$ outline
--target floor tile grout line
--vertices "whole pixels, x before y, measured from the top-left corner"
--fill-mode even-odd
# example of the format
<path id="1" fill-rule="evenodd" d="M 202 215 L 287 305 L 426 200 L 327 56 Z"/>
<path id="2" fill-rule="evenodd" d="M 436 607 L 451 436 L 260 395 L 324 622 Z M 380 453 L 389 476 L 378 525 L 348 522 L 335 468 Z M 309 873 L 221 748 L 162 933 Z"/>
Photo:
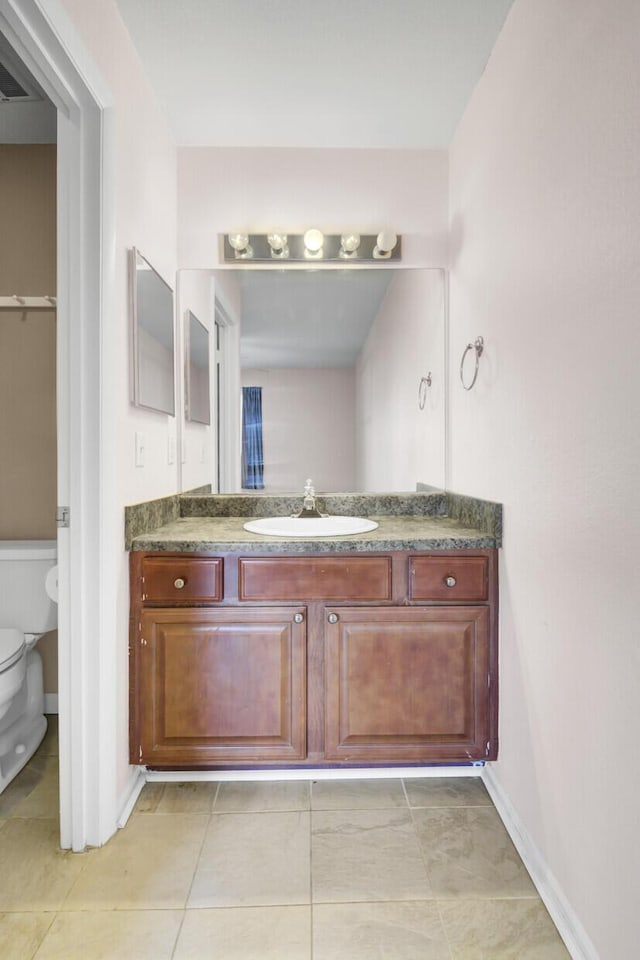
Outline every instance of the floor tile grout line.
<path id="1" fill-rule="evenodd" d="M 186 905 L 185 903 L 185 907 L 182 911 L 182 916 L 172 949 L 171 954 L 170 960 L 174 960 L 176 952 L 180 938 L 184 925 L 187 913 Z"/>
<path id="2" fill-rule="evenodd" d="M 28 960 L 35 960 L 39 951 L 47 937 L 59 913 L 58 911 L 52 911 L 51 919 L 42 937 Z M 39 911 L 40 915 L 49 911 Z"/>
<path id="3" fill-rule="evenodd" d="M 219 781 L 212 801 L 210 813 L 211 816 L 214 815 L 216 806 L 220 792 L 221 783 Z"/>
<path id="4" fill-rule="evenodd" d="M 189 909 L 188 905 L 190 896 L 192 891 L 205 843 L 209 828 L 212 824 L 213 820 L 213 809 L 219 788 L 219 785 L 214 798 L 213 798 L 211 811 L 209 813 L 208 818 L 208 822 L 203 832 L 202 840 L 200 846 L 195 862 L 190 884 L 185 897 L 184 907 L 185 913 L 187 909 Z"/>
<path id="5" fill-rule="evenodd" d="M 77 875 L 69 887 L 56 912 L 59 913 L 65 912 L 65 906 L 72 892 L 80 880 L 87 868 L 91 857 L 87 855 L 90 851 L 98 848 L 85 848 L 84 851 L 77 852 L 70 850 L 66 850 L 62 851 L 63 855 L 71 858 L 76 857 L 84 857 L 84 861 Z M 59 832 L 59 816 L 57 822 Z"/>
<path id="6" fill-rule="evenodd" d="M 431 810 L 442 810 L 465 809 L 496 809 L 492 804 L 442 804 L 430 805 L 426 804 L 424 805 L 410 805 L 409 809 L 414 810 L 422 810 L 426 809 Z"/>
<path id="7" fill-rule="evenodd" d="M 441 928 L 444 934 L 449 954 L 450 960 L 455 960 L 453 949 L 449 935 L 449 933 L 444 921 L 440 907 L 440 902 L 437 898 L 435 901 L 436 910 L 440 921 Z"/>

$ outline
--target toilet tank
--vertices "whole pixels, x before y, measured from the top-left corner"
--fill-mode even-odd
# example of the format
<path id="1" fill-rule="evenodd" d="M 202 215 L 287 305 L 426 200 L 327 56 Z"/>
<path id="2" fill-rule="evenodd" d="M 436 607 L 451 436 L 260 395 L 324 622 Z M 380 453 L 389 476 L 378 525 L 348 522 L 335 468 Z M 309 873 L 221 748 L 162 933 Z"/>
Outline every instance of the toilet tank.
<path id="1" fill-rule="evenodd" d="M 14 541 L 0 540 L 0 627 L 14 627 L 25 633 L 42 634 L 57 627 L 57 604 L 49 597 L 45 588 L 45 580 L 48 572 L 57 563 L 57 542 L 53 540 L 28 540 Z"/>

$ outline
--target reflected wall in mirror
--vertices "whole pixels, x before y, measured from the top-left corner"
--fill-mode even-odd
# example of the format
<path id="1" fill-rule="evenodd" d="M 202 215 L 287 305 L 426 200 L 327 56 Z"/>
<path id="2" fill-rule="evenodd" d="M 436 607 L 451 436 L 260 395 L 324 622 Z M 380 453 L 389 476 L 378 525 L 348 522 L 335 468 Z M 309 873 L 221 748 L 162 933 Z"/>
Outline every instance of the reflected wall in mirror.
<path id="1" fill-rule="evenodd" d="M 175 416 L 174 338 L 174 308 L 173 291 L 146 259 L 134 247 L 130 252 L 130 277 L 132 332 L 132 402 L 138 406 Z"/>
<path id="2" fill-rule="evenodd" d="M 218 270 L 215 275 L 238 286 L 240 309 L 240 386 L 261 386 L 263 409 L 264 487 L 266 492 L 300 492 L 307 477 L 312 477 L 317 492 L 394 492 L 414 490 L 419 482 L 442 489 L 445 482 L 445 320 L 444 273 L 439 269 L 400 268 L 392 269 L 245 269 L 233 274 Z M 420 381 L 432 373 L 423 409 L 418 408 Z"/>
<path id="3" fill-rule="evenodd" d="M 211 424 L 210 389 L 209 334 L 207 329 L 191 311 L 187 311 L 185 319 L 185 416 L 188 421 L 206 424 Z"/>

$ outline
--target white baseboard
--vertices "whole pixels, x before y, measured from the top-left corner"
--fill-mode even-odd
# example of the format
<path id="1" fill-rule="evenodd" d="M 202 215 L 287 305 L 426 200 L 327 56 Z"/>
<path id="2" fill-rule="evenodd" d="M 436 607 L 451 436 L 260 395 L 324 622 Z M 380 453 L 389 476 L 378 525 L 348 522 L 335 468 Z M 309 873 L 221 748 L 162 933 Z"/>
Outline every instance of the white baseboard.
<path id="1" fill-rule="evenodd" d="M 58 694 L 52 694 L 44 693 L 44 710 L 45 714 L 58 714 Z"/>
<path id="2" fill-rule="evenodd" d="M 435 766 L 431 767 L 358 768 L 313 768 L 204 771 L 192 770 L 186 771 L 172 771 L 154 770 L 146 771 L 146 780 L 150 782 L 211 782 L 333 780 L 366 779 L 407 779 L 453 777 L 481 777 L 483 768 L 475 766 Z"/>
<path id="3" fill-rule="evenodd" d="M 492 766 L 488 764 L 483 771 L 483 780 L 493 802 L 549 913 L 573 960 L 600 960 L 598 953 L 543 857 L 496 778 Z"/>
<path id="4" fill-rule="evenodd" d="M 117 820 L 117 827 L 120 829 L 125 826 L 135 806 L 137 800 L 146 782 L 146 771 L 144 767 L 131 767 L 133 773 L 129 787 L 126 793 L 120 814 Z"/>

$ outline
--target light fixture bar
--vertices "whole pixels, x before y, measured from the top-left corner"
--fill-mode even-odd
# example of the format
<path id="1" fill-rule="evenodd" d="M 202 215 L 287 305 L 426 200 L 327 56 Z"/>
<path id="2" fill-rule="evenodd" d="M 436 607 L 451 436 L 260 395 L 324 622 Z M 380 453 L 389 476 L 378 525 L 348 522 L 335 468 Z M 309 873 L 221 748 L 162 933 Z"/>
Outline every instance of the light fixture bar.
<path id="1" fill-rule="evenodd" d="M 263 234 L 253 234 L 238 231 L 220 235 L 220 249 L 221 261 L 238 265 L 263 264 L 282 264 L 288 262 L 314 263 L 323 262 L 337 262 L 354 265 L 365 263 L 377 263 L 401 260 L 401 237 L 386 229 L 375 235 L 358 234 L 352 231 L 345 231 L 341 234 L 324 234 L 316 228 L 312 228 L 301 234 L 274 232 Z"/>

